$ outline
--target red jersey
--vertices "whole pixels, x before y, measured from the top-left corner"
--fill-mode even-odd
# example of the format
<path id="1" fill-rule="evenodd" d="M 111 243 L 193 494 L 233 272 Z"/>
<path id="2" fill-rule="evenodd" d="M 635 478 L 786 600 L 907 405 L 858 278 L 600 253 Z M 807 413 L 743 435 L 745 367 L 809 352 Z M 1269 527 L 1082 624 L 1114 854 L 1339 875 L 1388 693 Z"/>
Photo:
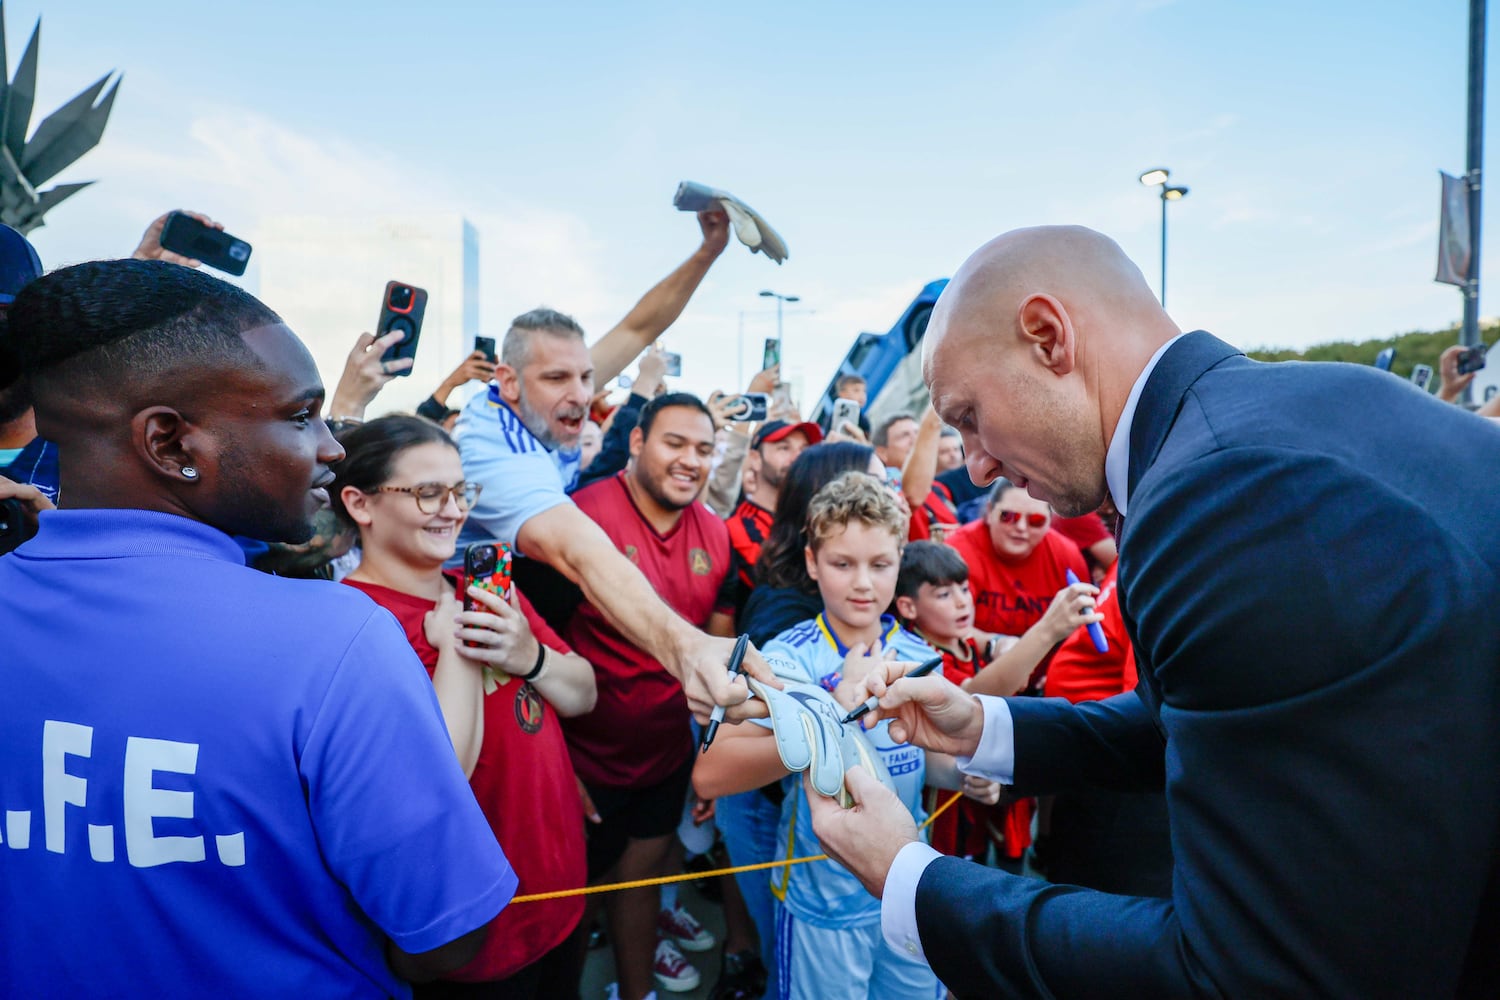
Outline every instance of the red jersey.
<path id="1" fill-rule="evenodd" d="M 1117 563 L 1110 567 L 1102 583 L 1096 606 L 1105 619 L 1101 624 L 1109 646 L 1108 652 L 1101 654 L 1095 648 L 1085 628 L 1078 629 L 1061 644 L 1054 655 L 1045 680 L 1045 695 L 1067 698 L 1071 702 L 1103 699 L 1136 687 L 1137 677 L 1132 647 L 1124 625 L 1118 601 Z"/>
<path id="2" fill-rule="evenodd" d="M 692 754 L 690 712 L 680 683 L 655 659 L 626 640 L 593 606 L 584 602 L 566 627 L 564 636 L 594 667 L 599 695 L 592 713 L 564 721 L 564 729 L 577 773 L 586 783 L 618 788 L 645 788 L 662 782 L 688 762 Z M 703 627 L 715 612 L 732 610 L 727 585 L 731 580 L 729 535 L 724 523 L 698 502 L 683 509 L 675 527 L 660 535 L 633 502 L 621 472 L 572 494 L 573 502 L 603 529 L 621 552 L 640 569 L 660 598 L 693 625 Z"/>
<path id="3" fill-rule="evenodd" d="M 754 582 L 752 570 L 758 561 L 762 545 L 770 534 L 774 517 L 772 512 L 747 499 L 742 501 L 730 517 L 725 522 L 734 556 L 735 569 L 741 583 L 747 588 L 753 588 Z"/>
<path id="4" fill-rule="evenodd" d="M 959 523 L 951 492 L 945 484 L 934 482 L 927 498 L 919 509 L 912 511 L 909 528 L 909 541 L 929 540 L 932 536 L 931 526 L 936 523 L 957 527 Z"/>
<path id="5" fill-rule="evenodd" d="M 484 699 L 484 731 L 478 761 L 469 783 L 478 803 L 521 880 L 518 894 L 554 891 L 584 886 L 587 878 L 582 811 L 572 767 L 557 716 L 530 685 L 512 678 Z M 559 945 L 580 922 L 584 906 L 583 897 L 568 897 L 505 907 L 494 921 L 476 958 L 444 978 L 466 981 L 506 979 Z M 396 616 L 416 654 L 432 675 L 439 652 L 426 641 L 423 622 L 435 602 L 377 585 L 345 579 L 344 583 L 359 589 Z M 571 652 L 521 595 L 519 605 L 538 641 L 559 652 Z"/>
<path id="6" fill-rule="evenodd" d="M 986 632 L 1019 637 L 1042 617 L 1057 592 L 1067 586 L 1066 570 L 1072 568 L 1080 580 L 1089 580 L 1088 568 L 1077 545 L 1054 531 L 1049 531 L 1027 559 L 1016 563 L 1003 561 L 995 552 L 987 522 L 980 520 L 967 525 L 950 535 L 948 541 L 963 557 L 970 570 L 970 585 L 975 603 L 975 627 Z"/>
<path id="7" fill-rule="evenodd" d="M 1054 518 L 1051 525 L 1052 529 L 1075 543 L 1082 551 L 1101 541 L 1111 538 L 1111 532 L 1097 513 L 1090 513 L 1074 518 Z"/>

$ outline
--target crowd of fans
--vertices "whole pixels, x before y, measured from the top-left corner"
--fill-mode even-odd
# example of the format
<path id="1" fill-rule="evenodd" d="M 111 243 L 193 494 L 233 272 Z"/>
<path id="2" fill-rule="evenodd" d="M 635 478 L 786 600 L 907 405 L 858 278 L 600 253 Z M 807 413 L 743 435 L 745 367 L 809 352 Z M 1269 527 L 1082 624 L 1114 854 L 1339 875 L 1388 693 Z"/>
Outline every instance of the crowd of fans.
<path id="1" fill-rule="evenodd" d="M 247 371 L 308 364 L 289 335 L 273 349 L 256 339 L 280 320 L 249 296 L 172 260 L 148 231 L 132 261 L 99 262 L 46 274 L 24 237 L 0 226 L 0 307 L 8 310 L 0 405 L 0 495 L 23 515 L 16 535 L 41 535 L 6 561 L 10 624 L 27 604 L 11 595 L 58 585 L 44 573 L 49 533 L 64 534 L 70 508 L 133 508 L 105 479 L 135 452 L 170 489 L 118 472 L 148 494 L 220 497 L 218 505 L 184 499 L 175 513 L 212 529 L 195 543 L 264 571 L 260 582 L 183 577 L 224 620 L 263 616 L 226 630 L 251 654 L 257 629 L 292 629 L 293 603 L 327 617 L 324 639 L 303 650 L 328 650 L 329 688 L 377 685 L 418 661 L 429 672 L 431 699 L 402 690 L 408 711 L 381 710 L 378 734 L 350 715 L 378 693 L 308 711 L 296 753 L 328 757 L 291 780 L 308 807 L 306 838 L 241 824 L 240 855 L 219 836 L 222 864 L 274 864 L 261 891 L 214 882 L 223 906 L 283 924 L 286 934 L 177 929 L 206 966 L 227 946 L 269 995 L 318 994 L 316 974 L 379 994 L 413 979 L 423 997 L 576 997 L 592 931 L 614 950 L 615 995 L 627 1000 L 698 987 L 702 976 L 684 953 L 723 949 L 714 998 L 940 997 L 932 971 L 882 941 L 878 901 L 832 860 L 721 877 L 726 934 L 721 946 L 667 886 L 500 905 L 510 897 L 681 874 L 689 850 L 745 865 L 820 854 L 799 777 L 788 773 L 764 719 L 726 727 L 708 752 L 696 753 L 707 709 L 745 698 L 724 668 L 734 636 L 746 633 L 759 651 L 750 672 L 849 711 L 872 664 L 941 657 L 945 677 L 975 693 L 1098 699 L 1135 687 L 1135 668 L 1116 595 L 1113 510 L 1065 520 L 1003 478 L 984 489 L 968 480 L 959 437 L 930 410 L 869 422 L 864 379 L 845 373 L 835 391 L 861 408 L 858 420 L 819 427 L 784 401 L 761 423 L 735 420 L 733 395 L 674 392 L 656 344 L 726 246 L 727 218 L 702 213 L 700 247 L 594 344 L 567 313 L 538 307 L 513 319 L 493 361 L 479 350 L 460 360 L 415 413 L 364 419 L 381 388 L 411 363 L 382 360 L 400 334 L 359 336 L 324 410 L 332 437 L 314 442 L 329 502 L 301 529 L 271 530 L 245 477 L 277 456 L 249 450 L 196 459 L 197 427 L 217 420 L 180 405 L 182 429 L 161 416 L 165 380 L 238 338 L 248 343 Z M 1046 878 L 1136 895 L 1169 895 L 1172 861 L 1161 795 L 1082 792 L 1037 802 L 957 771 L 951 759 L 892 741 L 884 723 L 849 737 L 859 758 L 877 762 L 919 821 L 956 793 L 964 796 L 929 829 L 938 850 Z M 515 585 L 507 599 L 462 582 L 466 546 L 499 540 L 513 551 Z M 98 617 L 126 631 L 92 633 L 91 599 L 63 593 L 90 647 L 130 644 L 121 608 Z M 46 966 L 53 951 L 2 954 L 31 969 L 17 981 L 99 982 Z M 54 719 L 46 699 L 8 698 L 0 730 Z M 7 668 L 42 671 L 33 631 L 8 631 Z M 48 799 L 47 848 L 72 859 L 65 814 Z M 212 784 L 199 788 L 199 816 L 235 817 Z M 639 357 L 637 374 L 623 399 L 598 391 Z M 1452 400 L 1471 378 L 1454 370 L 1445 353 L 1441 394 Z M 320 425 L 318 393 L 282 421 Z M 772 366 L 742 389 L 772 394 L 782 381 Z M 136 941 L 135 969 L 172 954 Z M 453 759 L 433 762 L 433 729 L 442 726 Z M 270 576 L 311 580 L 275 600 Z M 1 877 L 10 913 L 27 880 Z M 149 891 L 111 881 L 122 907 Z M 469 813 L 456 808 L 453 785 L 466 777 Z M 168 530 L 155 522 L 157 552 L 175 552 Z M 0 795 L 31 788 L 5 771 Z M 259 676 L 276 686 L 279 663 L 265 659 Z M 364 782 L 384 789 L 357 809 Z M 170 684 L 145 667 L 137 684 Z M 370 602 L 390 613 L 363 625 Z M 1103 650 L 1084 625 L 1102 626 Z M 77 871 L 66 884 L 91 893 Z"/>

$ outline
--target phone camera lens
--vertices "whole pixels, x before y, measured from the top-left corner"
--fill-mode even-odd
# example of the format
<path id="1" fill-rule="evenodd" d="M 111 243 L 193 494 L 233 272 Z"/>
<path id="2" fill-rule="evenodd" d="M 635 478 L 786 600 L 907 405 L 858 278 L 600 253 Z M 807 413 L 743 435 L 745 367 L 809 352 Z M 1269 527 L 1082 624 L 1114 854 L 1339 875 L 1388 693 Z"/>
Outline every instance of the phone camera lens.
<path id="1" fill-rule="evenodd" d="M 413 296 L 413 289 L 408 286 L 396 286 L 391 290 L 389 302 L 391 309 L 399 311 L 405 311 L 411 307 Z"/>

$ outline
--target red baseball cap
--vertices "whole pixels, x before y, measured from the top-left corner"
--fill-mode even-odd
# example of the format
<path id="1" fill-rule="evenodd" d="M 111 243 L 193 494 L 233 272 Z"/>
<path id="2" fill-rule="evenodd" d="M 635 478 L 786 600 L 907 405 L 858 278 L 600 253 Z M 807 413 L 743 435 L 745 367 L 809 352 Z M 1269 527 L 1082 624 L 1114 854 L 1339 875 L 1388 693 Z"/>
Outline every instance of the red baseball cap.
<path id="1" fill-rule="evenodd" d="M 762 423 L 752 440 L 751 447 L 756 450 L 764 443 L 779 441 L 800 430 L 807 438 L 810 446 L 822 442 L 823 433 L 819 426 L 810 422 L 791 423 L 783 420 L 773 420 Z"/>

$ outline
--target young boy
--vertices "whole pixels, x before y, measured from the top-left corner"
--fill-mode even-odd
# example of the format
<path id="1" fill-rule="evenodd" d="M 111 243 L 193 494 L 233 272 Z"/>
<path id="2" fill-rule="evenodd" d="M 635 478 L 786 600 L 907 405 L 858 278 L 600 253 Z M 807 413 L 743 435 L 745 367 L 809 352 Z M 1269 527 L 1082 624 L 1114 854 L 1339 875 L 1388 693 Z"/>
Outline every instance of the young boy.
<path id="1" fill-rule="evenodd" d="M 884 613 L 895 592 L 907 522 L 890 489 L 867 473 L 848 473 L 819 490 L 809 505 L 806 554 L 808 573 L 818 587 L 825 610 L 814 619 L 792 627 L 761 649 L 779 677 L 823 686 L 847 710 L 859 705 L 858 684 L 889 650 L 898 660 L 916 663 L 931 657 L 932 650 Z M 783 998 L 874 1000 L 938 996 L 939 984 L 927 965 L 888 947 L 881 936 L 879 900 L 868 894 L 851 874 L 830 859 L 775 871 L 773 890 L 781 900 L 777 915 L 777 970 Z M 743 724 L 722 729 L 712 751 L 699 757 L 693 781 L 702 795 L 715 797 L 757 787 L 786 775 L 769 728 Z M 884 721 L 865 734 L 892 777 L 898 793 L 919 822 L 924 815 L 920 800 L 924 779 L 957 788 L 961 780 L 951 758 L 894 742 Z M 777 848 L 783 858 L 823 853 L 814 833 L 800 775 L 787 779 Z"/>

